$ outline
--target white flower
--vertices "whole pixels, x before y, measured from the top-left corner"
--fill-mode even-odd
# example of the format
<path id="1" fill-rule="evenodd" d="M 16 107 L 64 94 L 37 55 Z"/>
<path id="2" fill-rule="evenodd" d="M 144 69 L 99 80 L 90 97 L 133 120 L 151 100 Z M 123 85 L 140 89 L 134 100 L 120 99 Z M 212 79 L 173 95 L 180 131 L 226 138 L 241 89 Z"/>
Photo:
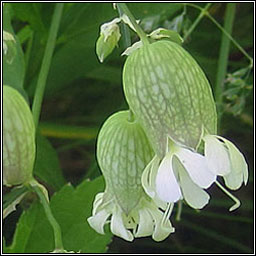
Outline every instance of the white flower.
<path id="1" fill-rule="evenodd" d="M 173 203 L 166 203 L 159 200 L 157 202 L 151 199 L 144 191 L 141 182 L 141 176 L 144 169 L 153 157 L 153 153 L 145 133 L 135 119 L 131 119 L 131 113 L 128 111 L 121 111 L 114 114 L 107 119 L 101 129 L 98 137 L 97 146 L 97 159 L 106 183 L 106 188 L 104 193 L 100 193 L 96 195 L 93 207 L 92 216 L 88 218 L 89 225 L 100 234 L 104 234 L 104 225 L 110 222 L 110 228 L 112 233 L 128 241 L 132 241 L 136 237 L 152 236 L 155 241 L 160 241 L 166 238 L 170 233 L 175 232 L 169 219 L 173 207 Z"/>
<path id="2" fill-rule="evenodd" d="M 227 187 L 233 190 L 240 188 L 243 182 L 246 186 L 248 179 L 248 167 L 243 155 L 236 147 L 233 143 L 222 137 L 215 135 L 206 135 L 203 139 L 205 143 L 205 154 L 208 164 L 210 168 L 216 175 L 223 176 L 225 183 Z"/>
<path id="3" fill-rule="evenodd" d="M 162 160 L 162 162 L 156 155 L 145 169 L 142 178 L 142 184 L 148 195 L 157 201 L 159 199 L 166 202 L 173 203 L 184 198 L 188 205 L 196 209 L 202 209 L 208 202 L 210 197 L 203 189 L 209 188 L 216 179 L 216 174 L 210 171 L 205 157 L 184 147 L 179 146 L 175 144 L 169 139 L 169 147 L 170 149 Z"/>
<path id="4" fill-rule="evenodd" d="M 140 202 L 138 204 L 128 215 L 122 210 L 114 196 L 110 194 L 107 190 L 105 193 L 100 193 L 96 195 L 95 200 L 93 206 L 93 215 L 88 218 L 88 222 L 92 228 L 96 230 L 99 234 L 104 234 L 104 225 L 110 222 L 110 226 L 111 232 L 115 235 L 120 237 L 128 241 L 133 241 L 134 237 L 141 237 L 148 236 L 152 235 L 152 238 L 156 241 L 161 241 L 165 239 L 169 234 L 174 232 L 174 228 L 173 228 L 169 219 L 171 212 L 172 212 L 173 204 L 168 204 L 165 213 L 159 209 L 157 205 L 145 194 L 141 198 Z"/>

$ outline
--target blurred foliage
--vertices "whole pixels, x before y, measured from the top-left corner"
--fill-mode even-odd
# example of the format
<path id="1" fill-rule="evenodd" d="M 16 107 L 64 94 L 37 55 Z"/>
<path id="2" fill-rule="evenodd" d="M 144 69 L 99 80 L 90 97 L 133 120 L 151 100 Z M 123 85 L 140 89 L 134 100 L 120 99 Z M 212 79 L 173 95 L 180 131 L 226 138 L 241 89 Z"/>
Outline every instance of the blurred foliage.
<path id="1" fill-rule="evenodd" d="M 106 235 L 100 235 L 90 228 L 86 220 L 91 214 L 91 208 L 90 206 L 93 202 L 95 194 L 103 190 L 104 188 L 102 178 L 97 178 L 93 182 L 85 181 L 79 185 L 76 189 L 69 184 L 65 185 L 59 192 L 55 193 L 51 200 L 51 208 L 57 220 L 61 227 L 63 235 L 63 242 L 65 247 L 68 251 L 72 250 L 76 252 L 80 251 L 82 253 L 92 253 L 103 252 L 106 250 L 106 246 L 111 240 L 111 235 L 109 231 Z M 34 203 L 28 210 L 24 211 L 20 218 L 19 222 L 16 229 L 13 242 L 11 246 L 7 248 L 7 253 L 46 253 L 54 250 L 54 242 L 53 234 L 51 231 L 51 227 L 46 218 L 42 205 L 38 203 Z"/>
<path id="2" fill-rule="evenodd" d="M 214 186 L 210 187 L 211 202 L 204 210 L 197 212 L 184 205 L 180 221 L 175 221 L 175 212 L 171 219 L 177 231 L 161 243 L 156 243 L 150 238 L 140 238 L 130 243 L 113 236 L 112 242 L 109 234 L 105 236 L 98 235 L 88 226 L 86 219 L 91 213 L 93 198 L 98 191 L 103 191 L 103 184 L 101 178 L 91 182 L 83 181 L 87 178 L 94 179 L 100 175 L 95 155 L 96 136 L 105 119 L 113 113 L 127 108 L 122 89 L 122 69 L 125 58 L 119 55 L 124 51 L 122 39 L 119 46 L 101 65 L 94 50 L 101 24 L 114 18 L 119 14 L 112 7 L 112 3 L 67 3 L 65 6 L 54 54 L 47 82 L 39 129 L 41 135 L 37 136 L 38 155 L 35 167 L 35 174 L 47 187 L 52 194 L 51 203 L 53 212 L 63 229 L 65 247 L 83 252 L 104 252 L 109 242 L 108 253 L 253 253 L 253 172 L 253 97 L 252 88 L 253 78 L 250 69 L 243 73 L 249 62 L 231 42 L 227 74 L 224 86 L 224 112 L 221 125 L 221 133 L 236 144 L 245 155 L 249 166 L 249 184 L 233 194 L 241 199 L 242 205 L 237 211 L 230 213 L 228 209 L 232 203 Z M 4 7 L 4 28 L 16 37 L 17 54 L 11 67 L 4 63 L 3 81 L 20 90 L 32 102 L 36 83 L 42 60 L 49 30 L 54 3 L 7 3 Z M 8 252 L 46 252 L 52 250 L 53 240 L 51 228 L 44 216 L 42 209 L 35 198 L 20 205 L 17 211 L 12 213 L 4 220 L 3 233 Z M 183 37 L 201 12 L 189 4 L 185 9 L 183 3 L 129 3 L 128 7 L 147 33 L 159 27 L 177 30 Z M 203 17 L 183 45 L 198 62 L 205 72 L 214 90 L 221 37 L 221 32 L 207 17 Z M 236 3 L 236 13 L 232 35 L 251 57 L 253 54 L 253 3 Z M 208 11 L 220 24 L 224 24 L 225 3 L 213 3 Z M 137 37 L 131 30 L 132 42 L 137 41 Z M 196 6 L 204 7 L 206 3 L 195 3 Z M 69 181 L 74 185 L 63 185 Z"/>

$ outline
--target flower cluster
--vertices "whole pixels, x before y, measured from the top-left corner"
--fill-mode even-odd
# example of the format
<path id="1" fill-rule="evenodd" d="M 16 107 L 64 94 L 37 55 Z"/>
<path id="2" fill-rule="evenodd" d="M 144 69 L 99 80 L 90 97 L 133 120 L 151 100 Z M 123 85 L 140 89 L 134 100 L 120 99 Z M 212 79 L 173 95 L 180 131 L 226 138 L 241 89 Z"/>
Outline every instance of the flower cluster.
<path id="1" fill-rule="evenodd" d="M 131 241 L 136 237 L 147 236 L 151 235 L 154 240 L 161 241 L 174 231 L 169 219 L 174 205 L 178 201 L 183 200 L 191 207 L 195 209 L 201 209 L 209 203 L 210 196 L 206 191 L 214 182 L 237 203 L 229 210 L 235 210 L 240 204 L 239 200 L 230 194 L 218 181 L 218 176 L 223 177 L 225 185 L 230 189 L 239 189 L 243 182 L 246 186 L 248 178 L 248 168 L 244 157 L 234 144 L 226 139 L 217 135 L 217 117 L 215 104 L 210 85 L 203 71 L 189 53 L 182 48 L 179 43 L 166 40 L 161 40 L 155 42 L 132 47 L 123 69 L 123 84 L 126 99 L 131 111 L 124 111 L 113 115 L 104 124 L 99 134 L 97 148 L 97 156 L 99 164 L 106 182 L 106 191 L 97 195 L 94 202 L 92 215 L 88 220 L 89 224 L 99 233 L 104 234 L 104 225 L 109 222 L 112 233 L 126 240 Z"/>

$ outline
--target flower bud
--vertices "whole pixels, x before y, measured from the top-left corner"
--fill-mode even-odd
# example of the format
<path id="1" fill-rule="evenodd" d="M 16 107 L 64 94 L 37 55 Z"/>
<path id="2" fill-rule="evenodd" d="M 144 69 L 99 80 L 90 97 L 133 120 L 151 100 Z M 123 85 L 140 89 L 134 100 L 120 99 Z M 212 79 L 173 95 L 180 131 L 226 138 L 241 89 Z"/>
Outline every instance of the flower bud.
<path id="1" fill-rule="evenodd" d="M 121 36 L 119 28 L 117 24 L 120 20 L 121 19 L 117 18 L 112 21 L 108 23 L 103 24 L 101 27 L 100 36 L 97 41 L 96 46 L 96 52 L 100 62 L 103 62 L 106 57 L 111 53 L 117 44 Z"/>
<path id="2" fill-rule="evenodd" d="M 27 103 L 18 91 L 8 86 L 4 85 L 3 88 L 3 179 L 4 185 L 10 186 L 15 185 L 23 184 L 27 182 L 32 178 L 32 174 L 35 157 L 35 128 L 31 111 Z"/>

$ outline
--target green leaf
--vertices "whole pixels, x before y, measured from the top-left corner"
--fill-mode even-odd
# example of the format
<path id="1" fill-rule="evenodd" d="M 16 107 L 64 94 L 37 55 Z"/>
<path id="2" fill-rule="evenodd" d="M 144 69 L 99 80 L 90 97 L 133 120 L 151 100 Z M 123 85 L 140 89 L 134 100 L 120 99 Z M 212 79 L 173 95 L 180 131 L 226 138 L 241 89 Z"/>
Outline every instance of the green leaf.
<path id="1" fill-rule="evenodd" d="M 13 46 L 16 53 L 13 57 L 12 61 L 10 63 L 4 56 L 3 61 L 3 84 L 9 85 L 10 86 L 16 89 L 22 94 L 25 99 L 27 99 L 27 96 L 23 88 L 23 85 L 25 73 L 25 62 L 23 52 L 18 38 L 14 33 L 11 23 L 10 11 L 9 8 L 8 4 L 4 6 L 3 11 L 3 29 L 8 32 L 11 33 L 15 40 L 15 42 Z"/>
<path id="2" fill-rule="evenodd" d="M 93 181 L 85 181 L 76 188 L 68 184 L 53 196 L 50 203 L 51 208 L 56 219 L 60 225 L 62 230 L 64 246 L 66 250 L 84 253 L 101 253 L 106 251 L 108 245 L 111 241 L 111 235 L 109 231 L 104 235 L 100 235 L 90 228 L 86 220 L 91 214 L 92 205 L 95 195 L 99 192 L 103 191 L 103 180 L 101 176 Z M 42 207 L 38 202 L 33 204 L 29 210 L 24 211 L 18 223 L 13 242 L 9 249 L 11 253 L 46 253 L 54 250 L 54 244 L 53 231 L 46 217 Z"/>
<path id="3" fill-rule="evenodd" d="M 27 193 L 28 191 L 27 187 L 21 186 L 22 187 L 18 186 L 20 187 L 15 187 L 8 193 L 4 195 L 3 200 L 3 218 L 5 218 L 12 212 L 16 210 L 16 207 L 24 197 Z"/>
<path id="4" fill-rule="evenodd" d="M 43 137 L 42 135 L 38 133 L 36 139 L 37 149 L 36 154 L 36 158 L 34 170 L 34 174 L 41 180 L 45 182 L 53 188 L 53 189 L 58 190 L 66 183 L 61 171 L 59 162 L 57 154 L 55 150 L 50 143 L 47 138 Z"/>
<path id="5" fill-rule="evenodd" d="M 14 14 L 20 21 L 27 22 L 31 25 L 32 28 L 38 31 L 42 34 L 42 33 L 45 34 L 46 32 L 47 31 L 42 19 L 41 15 L 42 3 L 11 3 L 11 6 L 14 12 Z"/>
<path id="6" fill-rule="evenodd" d="M 98 35 L 99 35 L 100 25 L 112 19 L 116 14 L 112 7 L 111 3 L 106 4 L 90 3 L 79 3 L 71 6 L 63 16 L 62 22 L 60 30 L 58 43 L 56 48 L 56 52 L 53 58 L 51 67 L 49 73 L 48 82 L 46 88 L 46 96 L 50 96 L 59 91 L 61 88 L 66 87 L 74 80 L 85 76 L 89 72 L 96 68 L 100 67 L 101 65 L 97 58 L 95 51 L 95 46 Z"/>
<path id="7" fill-rule="evenodd" d="M 90 72 L 85 76 L 88 78 L 89 78 L 106 82 L 111 82 L 115 84 L 119 84 L 121 81 L 122 73 L 120 68 L 106 65 L 102 64 L 101 67 L 95 69 Z"/>

